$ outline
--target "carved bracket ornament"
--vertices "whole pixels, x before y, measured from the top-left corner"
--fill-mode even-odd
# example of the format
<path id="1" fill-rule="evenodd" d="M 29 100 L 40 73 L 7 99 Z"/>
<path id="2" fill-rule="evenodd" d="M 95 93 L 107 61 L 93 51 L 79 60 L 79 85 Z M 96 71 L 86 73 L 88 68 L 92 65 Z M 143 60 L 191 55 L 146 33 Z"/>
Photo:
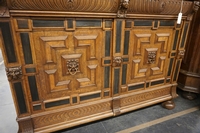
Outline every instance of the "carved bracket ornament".
<path id="1" fill-rule="evenodd" d="M 127 12 L 129 5 L 129 0 L 121 0 L 121 2 L 119 6 L 118 12 L 117 13 L 117 17 L 122 18 L 126 17 Z"/>
<path id="2" fill-rule="evenodd" d="M 147 63 L 150 64 L 154 64 L 156 59 L 156 51 L 150 51 L 148 52 L 148 56 Z"/>
<path id="3" fill-rule="evenodd" d="M 78 60 L 72 59 L 73 60 L 69 60 L 67 61 L 67 65 L 68 73 L 67 74 L 75 75 L 78 71 L 79 73 L 79 64 Z"/>
<path id="4" fill-rule="evenodd" d="M 22 78 L 22 71 L 21 66 L 18 67 L 6 68 L 6 74 L 8 78 L 9 81 L 16 80 L 18 80 Z"/>
<path id="5" fill-rule="evenodd" d="M 200 0 L 198 1 L 194 1 L 194 4 L 193 9 L 196 13 L 197 12 L 200 6 Z"/>
<path id="6" fill-rule="evenodd" d="M 113 62 L 113 66 L 121 66 L 121 65 L 123 61 L 122 57 L 114 57 Z"/>
<path id="7" fill-rule="evenodd" d="M 183 59 L 185 52 L 185 50 L 179 50 L 178 52 L 177 59 Z"/>

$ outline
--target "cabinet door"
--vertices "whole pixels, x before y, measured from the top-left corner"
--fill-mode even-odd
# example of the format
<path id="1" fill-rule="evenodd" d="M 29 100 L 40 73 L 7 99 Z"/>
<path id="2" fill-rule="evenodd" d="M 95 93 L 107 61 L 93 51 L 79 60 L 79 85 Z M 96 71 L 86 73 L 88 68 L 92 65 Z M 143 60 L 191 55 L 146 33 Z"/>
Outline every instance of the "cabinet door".
<path id="1" fill-rule="evenodd" d="M 174 31 L 173 29 L 174 21 L 172 21 L 172 26 L 160 26 L 158 29 L 158 20 L 156 27 L 154 21 L 150 20 L 143 21 L 143 20 L 138 21 L 128 20 L 123 20 L 119 19 L 114 21 L 114 25 L 113 48 L 113 60 L 112 77 L 113 95 L 115 96 L 131 91 L 138 90 L 144 90 L 153 87 L 166 84 L 167 80 L 167 75 L 169 60 L 169 54 L 171 47 Z"/>
<path id="2" fill-rule="evenodd" d="M 39 72 L 40 87 L 39 92 L 41 98 L 45 100 L 45 108 L 48 108 L 59 105 L 68 104 L 68 105 L 73 104 L 84 103 L 88 101 L 101 99 L 103 96 L 102 90 L 103 86 L 104 76 L 102 64 L 102 54 L 105 53 L 105 49 L 103 49 L 103 45 L 105 40 L 105 35 L 106 33 L 103 29 L 103 23 L 102 19 L 94 20 L 76 19 L 72 24 L 75 28 L 68 31 L 56 30 L 49 31 L 49 30 L 44 31 L 38 30 L 32 32 L 32 40 L 34 44 L 35 48 L 35 52 L 37 61 L 37 65 Z M 68 28 L 70 25 L 68 22 Z"/>

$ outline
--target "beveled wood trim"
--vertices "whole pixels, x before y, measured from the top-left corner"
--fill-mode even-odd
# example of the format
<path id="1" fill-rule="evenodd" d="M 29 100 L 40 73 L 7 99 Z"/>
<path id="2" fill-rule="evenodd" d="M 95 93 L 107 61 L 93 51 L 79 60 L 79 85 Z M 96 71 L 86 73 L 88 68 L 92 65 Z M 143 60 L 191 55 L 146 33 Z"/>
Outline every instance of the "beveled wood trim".
<path id="1" fill-rule="evenodd" d="M 21 10 L 10 10 L 11 17 L 12 16 L 20 16 L 27 17 L 31 16 L 32 17 L 50 17 L 48 16 L 55 17 L 68 17 L 72 18 L 77 17 L 84 17 L 89 18 L 87 17 L 98 18 L 106 18 L 110 19 L 113 18 L 117 18 L 117 13 L 109 13 L 87 12 L 72 12 L 54 11 L 42 11 L 44 12 L 39 11 Z M 172 15 L 170 14 L 164 14 L 166 15 L 158 14 L 133 14 L 127 13 L 126 18 L 139 18 L 151 19 L 156 17 L 156 19 L 177 19 L 177 14 Z M 182 21 L 183 20 L 187 19 L 187 16 L 183 15 L 182 17 Z"/>

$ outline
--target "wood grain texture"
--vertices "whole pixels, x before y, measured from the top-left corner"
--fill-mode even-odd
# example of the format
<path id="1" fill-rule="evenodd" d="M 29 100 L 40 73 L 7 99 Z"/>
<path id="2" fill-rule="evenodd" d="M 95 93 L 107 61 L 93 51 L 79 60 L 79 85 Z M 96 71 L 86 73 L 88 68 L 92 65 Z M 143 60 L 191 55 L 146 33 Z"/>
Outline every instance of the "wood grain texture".
<path id="1" fill-rule="evenodd" d="M 117 13 L 118 9 L 120 5 L 120 1 L 118 0 L 57 0 L 51 1 L 33 0 L 35 1 L 29 0 L 25 0 L 27 1 L 21 0 L 7 0 L 9 9 L 16 9 L 31 10 L 35 10 L 58 11 L 68 11 L 83 12 L 81 11 L 88 12 L 100 12 Z M 181 2 L 180 0 L 154 0 L 150 1 L 144 0 L 130 0 L 129 4 L 130 4 L 128 9 L 127 12 L 129 14 L 135 13 L 146 14 L 144 13 L 153 14 L 177 14 L 180 12 Z M 189 1 L 184 1 L 183 4 L 183 14 L 186 15 L 190 13 L 192 11 L 193 7 L 193 2 Z"/>
<path id="2" fill-rule="evenodd" d="M 185 56 L 184 56 L 179 75 L 178 82 L 178 87 L 183 90 L 189 92 L 196 93 L 200 93 L 200 51 L 200 18 L 200 9 L 195 15 L 191 25 L 192 25 L 191 29 L 188 35 L 188 42 L 186 43 L 186 47 Z M 190 93 L 186 93 L 188 98 Z M 192 95 L 190 96 L 192 97 L 194 96 Z M 189 97 L 188 99 L 190 99 Z"/>
<path id="3" fill-rule="evenodd" d="M 156 90 L 153 91 L 145 92 L 138 94 L 130 96 L 128 96 L 124 98 L 121 99 L 120 105 L 121 107 L 130 105 L 139 103 L 145 101 L 155 98 L 161 97 L 167 95 L 171 94 L 170 93 L 171 88 L 170 90 L 170 88 L 165 88 Z"/>
<path id="4" fill-rule="evenodd" d="M 62 123 L 60 122 L 70 123 L 70 121 L 76 121 L 82 119 L 84 119 L 84 117 L 88 117 L 90 115 L 94 115 L 99 113 L 103 113 L 103 112 L 111 110 L 111 102 L 106 102 L 104 103 L 99 103 L 94 105 L 92 104 L 88 106 L 76 108 L 65 111 L 60 112 L 56 113 L 54 113 L 42 116 L 33 118 L 33 122 L 35 126 L 36 129 L 39 128 L 55 124 Z"/>
<path id="5" fill-rule="evenodd" d="M 37 9 L 38 10 L 48 10 L 67 11 L 75 11 L 79 12 L 83 11 L 90 12 L 116 12 L 118 8 L 119 1 L 117 0 L 57 0 L 51 1 L 33 0 L 35 1 L 29 0 L 25 0 L 27 1 L 21 0 L 8 0 L 8 5 L 10 9 L 20 9 L 33 10 Z"/>

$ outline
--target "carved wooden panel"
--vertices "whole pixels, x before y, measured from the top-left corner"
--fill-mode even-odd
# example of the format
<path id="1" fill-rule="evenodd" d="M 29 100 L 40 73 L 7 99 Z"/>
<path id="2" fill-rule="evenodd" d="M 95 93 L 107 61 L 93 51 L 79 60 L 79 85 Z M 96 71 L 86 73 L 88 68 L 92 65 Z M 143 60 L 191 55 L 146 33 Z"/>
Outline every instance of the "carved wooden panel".
<path id="1" fill-rule="evenodd" d="M 101 52 L 98 51 L 99 48 L 100 50 L 102 45 L 101 43 L 103 33 L 102 29 L 96 29 L 88 31 L 87 29 L 81 29 L 74 32 L 54 31 L 56 32 L 33 32 L 33 39 L 36 50 L 36 54 L 38 66 L 40 70 L 39 77 L 44 80 L 44 84 L 42 84 L 42 87 L 47 89 L 40 90 L 40 92 L 45 99 L 59 98 L 59 97 L 72 95 L 95 91 L 97 90 L 101 90 L 101 78 L 96 78 L 104 76 L 101 72 Z"/>
<path id="2" fill-rule="evenodd" d="M 111 102 L 106 102 L 102 103 L 98 103 L 94 105 L 92 104 L 89 106 L 82 107 L 71 109 L 66 110 L 61 112 L 56 113 L 48 114 L 44 116 L 33 118 L 33 122 L 35 126 L 36 129 L 39 128 L 47 126 L 49 126 L 49 123 L 54 124 L 64 122 L 69 124 L 71 120 L 72 121 L 78 118 L 80 119 L 84 119 L 86 117 L 90 115 L 94 115 L 95 114 L 100 113 L 111 110 Z"/>
<path id="3" fill-rule="evenodd" d="M 133 36 L 130 41 L 131 46 L 129 51 L 132 56 L 130 56 L 130 60 L 131 62 L 128 68 L 128 69 L 131 73 L 131 77 L 129 78 L 128 79 L 130 83 L 133 82 L 137 82 L 138 78 L 142 79 L 141 78 L 145 81 L 149 81 L 155 79 L 163 78 L 166 77 L 166 71 L 169 67 L 165 65 L 168 63 L 168 55 L 170 51 L 171 43 L 173 35 L 173 30 L 160 30 L 162 29 L 154 31 L 146 30 L 140 31 L 142 30 L 132 30 L 129 36 Z"/>
<path id="4" fill-rule="evenodd" d="M 154 91 L 144 92 L 141 94 L 137 94 L 133 96 L 128 97 L 130 96 L 128 96 L 124 98 L 122 98 L 120 105 L 122 106 L 126 106 L 136 104 L 140 102 L 144 102 L 143 101 L 155 98 L 169 95 L 170 91 L 170 88 L 166 88 L 164 89 L 156 90 Z"/>

